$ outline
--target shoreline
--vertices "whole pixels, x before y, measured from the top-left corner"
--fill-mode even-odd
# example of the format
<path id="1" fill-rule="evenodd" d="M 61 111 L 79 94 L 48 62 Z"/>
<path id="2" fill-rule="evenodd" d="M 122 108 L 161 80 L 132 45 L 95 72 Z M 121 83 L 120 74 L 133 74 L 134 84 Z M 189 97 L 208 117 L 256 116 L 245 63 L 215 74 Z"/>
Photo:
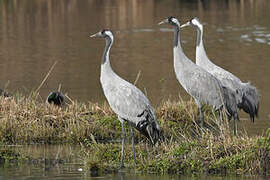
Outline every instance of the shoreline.
<path id="1" fill-rule="evenodd" d="M 173 102 L 169 100 L 157 107 L 155 111 L 163 133 L 164 138 L 164 142 L 159 142 L 159 146 L 151 147 L 147 139 L 135 131 L 135 148 L 137 164 L 135 170 L 142 173 L 175 174 L 229 174 L 270 175 L 270 130 L 259 136 L 249 137 L 246 133 L 241 132 L 236 136 L 232 136 L 232 130 L 226 118 L 220 124 L 216 113 L 209 107 L 204 107 L 204 114 L 206 126 L 202 133 L 201 128 L 197 125 L 198 121 L 198 112 L 194 101 L 185 101 Z M 17 95 L 11 98 L 0 98 L 0 163 L 13 162 L 20 162 L 24 163 L 33 158 L 26 156 L 18 152 L 14 153 L 3 147 L 7 145 L 21 144 L 23 145 L 32 144 L 80 144 L 81 149 L 79 154 L 85 170 L 98 173 L 103 173 L 118 172 L 118 167 L 120 162 L 121 140 L 121 126 L 119 120 L 106 103 L 102 105 L 91 103 L 84 103 L 74 102 L 61 108 L 46 104 L 38 100 L 37 96 L 31 95 L 27 97 L 21 95 Z M 126 125 L 127 141 L 124 161 L 127 168 L 134 168 L 128 127 Z"/>

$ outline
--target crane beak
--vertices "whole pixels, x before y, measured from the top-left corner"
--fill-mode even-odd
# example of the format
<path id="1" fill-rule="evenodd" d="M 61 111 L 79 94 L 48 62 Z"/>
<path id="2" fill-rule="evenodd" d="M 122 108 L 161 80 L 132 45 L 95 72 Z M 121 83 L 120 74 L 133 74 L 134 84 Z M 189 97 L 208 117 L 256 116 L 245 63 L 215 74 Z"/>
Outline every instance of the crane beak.
<path id="1" fill-rule="evenodd" d="M 188 22 L 187 22 L 184 24 L 179 27 L 181 28 L 191 25 L 189 20 Z"/>
<path id="2" fill-rule="evenodd" d="M 158 25 L 165 24 L 163 23 L 168 23 L 168 19 L 166 19 L 158 23 Z"/>
<path id="3" fill-rule="evenodd" d="M 96 37 L 100 37 L 101 36 L 101 32 L 97 32 L 99 33 L 96 33 L 92 35 L 90 35 L 90 38 Z"/>

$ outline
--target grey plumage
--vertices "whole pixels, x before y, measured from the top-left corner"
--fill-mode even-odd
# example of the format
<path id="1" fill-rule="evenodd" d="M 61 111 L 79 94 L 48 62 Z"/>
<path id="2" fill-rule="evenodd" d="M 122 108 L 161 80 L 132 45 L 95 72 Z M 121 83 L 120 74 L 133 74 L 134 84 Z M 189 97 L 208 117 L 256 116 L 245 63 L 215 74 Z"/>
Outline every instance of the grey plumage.
<path id="1" fill-rule="evenodd" d="M 198 106 L 200 114 L 201 126 L 203 126 L 203 119 L 201 109 L 203 103 L 210 105 L 212 105 L 215 109 L 220 111 L 225 105 L 229 117 L 234 117 L 235 122 L 238 118 L 237 105 L 236 101 L 233 97 L 234 95 L 231 89 L 223 87 L 218 79 L 217 79 L 212 75 L 199 66 L 195 64 L 185 55 L 181 46 L 180 39 L 180 23 L 175 17 L 170 17 L 158 24 L 167 23 L 174 26 L 174 68 L 176 76 L 179 82 L 182 86 L 195 100 Z M 233 131 L 236 133 L 236 130 Z"/>
<path id="2" fill-rule="evenodd" d="M 137 129 L 141 133 L 150 139 L 151 143 L 155 144 L 158 141 L 160 133 L 160 128 L 156 117 L 153 109 L 148 100 L 145 96 L 137 87 L 126 81 L 117 75 L 112 69 L 110 64 L 109 55 L 110 49 L 113 43 L 113 33 L 109 30 L 103 30 L 90 37 L 101 37 L 105 38 L 106 42 L 105 50 L 102 59 L 100 79 L 101 84 L 105 95 L 107 99 L 110 106 L 117 115 L 122 125 L 123 140 L 122 141 L 122 150 L 121 163 L 120 168 L 124 167 L 123 158 L 125 139 L 125 133 L 123 125 L 125 121 L 131 126 Z M 132 140 L 132 145 L 134 160 L 135 163 L 134 141 L 133 132 L 131 130 Z"/>
<path id="3" fill-rule="evenodd" d="M 211 61 L 208 57 L 205 51 L 203 41 L 203 26 L 199 19 L 196 17 L 194 18 L 183 25 L 180 27 L 184 27 L 190 25 L 191 25 L 197 29 L 197 33 L 196 54 L 196 64 L 200 66 L 220 80 L 223 86 L 230 88 L 234 91 L 238 106 L 239 109 L 243 109 L 245 112 L 249 114 L 252 121 L 254 122 L 254 116 L 258 116 L 259 104 L 259 94 L 256 88 L 249 83 L 244 83 L 237 77 L 231 73 L 218 66 L 211 62 Z"/>

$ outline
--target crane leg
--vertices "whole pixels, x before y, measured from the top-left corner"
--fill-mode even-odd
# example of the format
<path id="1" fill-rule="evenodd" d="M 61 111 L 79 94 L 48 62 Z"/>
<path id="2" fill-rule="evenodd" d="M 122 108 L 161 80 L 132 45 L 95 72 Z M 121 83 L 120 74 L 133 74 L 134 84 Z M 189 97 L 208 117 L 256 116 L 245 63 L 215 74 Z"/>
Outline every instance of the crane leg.
<path id="1" fill-rule="evenodd" d="M 134 166 L 136 166 L 135 152 L 134 143 L 134 134 L 133 129 L 130 125 L 130 130 L 132 141 L 132 146 L 133 156 L 134 162 Z"/>
<path id="2" fill-rule="evenodd" d="M 217 122 L 218 128 L 220 128 L 221 132 L 222 135 L 223 133 L 223 126 L 222 128 L 223 118 L 222 109 L 220 109 L 218 110 L 219 116 L 219 120 Z"/>
<path id="3" fill-rule="evenodd" d="M 200 125 L 202 129 L 204 125 L 204 121 L 202 112 L 202 108 L 201 103 L 197 100 L 195 99 L 196 104 L 197 104 L 200 116 Z"/>
<path id="4" fill-rule="evenodd" d="M 119 169 L 125 168 L 124 167 L 124 161 L 123 163 L 124 156 L 124 152 L 125 138 L 125 133 L 124 124 L 124 120 L 120 118 L 118 119 L 120 120 L 122 127 L 122 142 L 121 157 L 121 163 Z"/>
<path id="5" fill-rule="evenodd" d="M 202 129 L 204 125 L 204 121 L 201 107 L 199 107 L 200 119 L 200 125 Z"/>
<path id="6" fill-rule="evenodd" d="M 234 118 L 234 134 L 236 137 L 237 133 L 237 121 L 239 118 L 237 113 L 235 113 Z"/>

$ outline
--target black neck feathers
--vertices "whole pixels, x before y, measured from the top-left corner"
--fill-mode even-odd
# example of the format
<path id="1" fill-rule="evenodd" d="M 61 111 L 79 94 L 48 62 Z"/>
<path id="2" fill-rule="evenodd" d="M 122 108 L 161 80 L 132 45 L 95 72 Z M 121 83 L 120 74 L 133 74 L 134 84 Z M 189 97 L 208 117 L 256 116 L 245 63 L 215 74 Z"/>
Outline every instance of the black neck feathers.
<path id="1" fill-rule="evenodd" d="M 101 62 L 103 65 L 106 61 L 108 54 L 108 52 L 112 44 L 112 39 L 110 37 L 106 37 L 105 40 L 106 40 L 106 44 L 104 52 L 102 59 L 102 62 Z"/>
<path id="2" fill-rule="evenodd" d="M 201 36 L 202 32 L 200 28 L 197 27 L 197 40 L 196 45 L 199 46 L 201 42 L 201 38 L 202 40 Z"/>
<path id="3" fill-rule="evenodd" d="M 174 47 L 178 46 L 179 40 L 179 32 L 180 30 L 178 26 L 175 26 L 174 29 L 174 42 L 173 43 Z"/>

